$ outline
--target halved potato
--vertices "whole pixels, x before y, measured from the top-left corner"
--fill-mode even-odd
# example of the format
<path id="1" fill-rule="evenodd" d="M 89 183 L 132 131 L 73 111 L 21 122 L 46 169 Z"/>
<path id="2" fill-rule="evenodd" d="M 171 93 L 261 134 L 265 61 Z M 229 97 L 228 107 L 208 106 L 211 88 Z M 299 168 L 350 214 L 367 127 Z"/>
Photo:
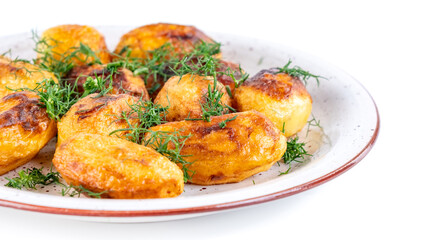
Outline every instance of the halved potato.
<path id="1" fill-rule="evenodd" d="M 115 130 L 120 129 L 124 129 L 129 127 L 128 123 L 124 120 L 118 120 L 120 116 L 123 112 L 127 112 L 131 110 L 130 105 L 137 102 L 138 98 L 126 94 L 112 95 L 106 95 L 99 97 L 97 93 L 95 93 L 81 99 L 71 107 L 58 123 L 58 146 L 67 139 L 79 133 L 90 133 L 104 135 L 108 135 Z M 136 118 L 131 117 L 129 120 L 131 124 L 136 124 L 139 120 Z M 123 137 L 127 132 L 119 132 L 113 135 Z"/>
<path id="2" fill-rule="evenodd" d="M 193 164 L 187 165 L 188 169 L 195 171 L 195 173 L 189 182 L 202 185 L 208 185 L 239 182 L 257 173 L 268 170 L 274 163 L 280 160 L 286 149 L 286 137 L 274 126 L 272 122 L 263 115 L 255 111 L 248 112 L 236 113 L 213 117 L 211 118 L 211 122 L 199 121 L 188 121 L 172 122 L 160 125 L 150 128 L 150 130 L 155 131 L 173 132 L 178 131 L 181 136 L 191 135 L 185 142 L 180 153 L 182 155 L 189 155 L 184 159 Z M 171 142 L 167 148 L 175 148 Z M 151 135 L 147 134 L 145 139 L 149 139 Z"/>
<path id="3" fill-rule="evenodd" d="M 106 80 L 106 86 L 110 85 L 111 80 L 113 89 L 110 93 L 115 94 L 129 94 L 133 96 L 142 97 L 143 100 L 149 100 L 149 96 L 147 91 L 145 87 L 144 80 L 138 76 L 134 76 L 132 72 L 127 69 L 123 68 L 119 68 L 116 72 L 113 73 L 104 66 L 98 65 L 91 66 L 76 66 L 69 72 L 64 79 L 74 85 L 77 80 L 77 90 L 80 92 L 84 92 L 83 85 L 86 81 L 88 77 L 97 78 L 95 77 L 100 77 Z"/>
<path id="4" fill-rule="evenodd" d="M 11 59 L 1 56 L 0 57 L 0 98 L 1 98 L 15 91 L 8 89 L 15 89 L 26 88 L 33 89 L 37 87 L 37 83 L 50 78 L 57 82 L 57 80 L 52 73 L 42 70 L 32 64 L 21 61 L 12 61 Z"/>
<path id="5" fill-rule="evenodd" d="M 0 100 L 0 175 L 16 168 L 30 161 L 56 134 L 56 124 L 54 120 L 49 119 L 45 109 L 40 106 L 39 98 L 35 93 L 29 92 L 18 92 L 7 95 Z"/>
<path id="6" fill-rule="evenodd" d="M 236 107 L 238 111 L 256 110 L 262 113 L 274 123 L 278 129 L 284 128 L 286 137 L 292 136 L 301 130 L 306 124 L 312 109 L 312 99 L 301 80 L 284 73 L 278 73 L 273 69 L 261 71 L 254 76 L 243 83 L 240 87 L 235 90 L 234 98 L 236 102 Z"/>
<path id="7" fill-rule="evenodd" d="M 127 199 L 146 198 L 160 198 L 175 197 L 179 195 L 183 192 L 184 185 L 182 172 L 177 165 L 173 163 L 167 158 L 150 148 L 140 145 L 118 138 L 94 134 L 80 133 L 70 138 L 58 146 L 52 161 L 55 167 L 68 184 L 76 186 L 81 186 L 93 192 L 99 193 L 103 192 L 102 197 Z"/>
<path id="8" fill-rule="evenodd" d="M 212 77 L 187 74 L 181 77 L 175 76 L 170 78 L 158 94 L 153 103 L 159 104 L 164 107 L 169 106 L 168 113 L 166 116 L 166 121 L 179 121 L 188 118 L 201 118 L 203 113 L 201 104 L 206 103 L 206 95 L 208 92 L 208 86 L 210 86 L 212 90 L 214 86 L 214 82 Z M 225 105 L 231 106 L 231 100 L 226 91 L 224 86 L 219 82 L 217 82 L 217 89 L 223 94 L 220 102 Z"/>
<path id="9" fill-rule="evenodd" d="M 105 42 L 104 37 L 101 33 L 94 28 L 89 26 L 75 25 L 60 25 L 48 29 L 42 33 L 41 40 L 46 43 L 38 45 L 38 51 L 45 52 L 43 51 L 48 51 L 55 60 L 63 60 L 64 57 L 69 55 L 80 47 L 80 43 L 87 45 L 92 50 L 102 63 L 106 63 L 110 62 L 111 58 Z M 87 58 L 86 54 L 78 53 L 71 61 L 76 65 L 85 65 L 94 60 L 94 57 Z M 43 57 L 40 53 L 37 58 Z"/>
<path id="10" fill-rule="evenodd" d="M 132 30 L 122 36 L 114 52 L 116 54 L 127 54 L 123 49 L 126 48 L 132 50 L 129 57 L 146 58 L 150 57 L 148 52 L 156 49 L 167 43 L 171 43 L 176 53 L 185 53 L 190 51 L 194 48 L 195 44 L 199 43 L 202 41 L 212 43 L 212 39 L 196 28 L 192 26 L 187 26 L 174 24 L 161 23 L 146 25 Z"/>

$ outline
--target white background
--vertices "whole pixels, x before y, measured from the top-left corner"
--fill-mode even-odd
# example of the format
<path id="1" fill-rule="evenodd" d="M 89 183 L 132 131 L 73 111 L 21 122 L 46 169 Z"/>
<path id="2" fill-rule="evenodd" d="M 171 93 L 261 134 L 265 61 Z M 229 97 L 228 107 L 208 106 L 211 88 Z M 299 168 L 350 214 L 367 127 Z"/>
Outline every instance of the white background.
<path id="1" fill-rule="evenodd" d="M 143 25 L 160 21 L 195 25 L 202 30 L 240 34 L 280 42 L 320 57 L 340 67 L 358 79 L 372 94 L 379 108 L 381 119 L 380 135 L 375 146 L 368 156 L 352 169 L 335 179 L 314 189 L 287 198 L 245 209 L 193 219 L 158 223 L 132 224 L 111 224 L 82 222 L 64 219 L 54 216 L 24 212 L 0 207 L 0 223 L 1 239 L 131 239 L 244 239 L 391 239 L 426 239 L 427 210 L 426 183 L 427 162 L 425 140 L 427 45 L 427 8 L 422 1 L 279 1 L 218 1 L 171 1 L 133 2 L 121 0 L 117 1 L 50 1 L 10 1 L 0 4 L 0 36 L 30 31 L 35 28 L 41 29 L 60 24 L 71 23 L 94 25 Z"/>

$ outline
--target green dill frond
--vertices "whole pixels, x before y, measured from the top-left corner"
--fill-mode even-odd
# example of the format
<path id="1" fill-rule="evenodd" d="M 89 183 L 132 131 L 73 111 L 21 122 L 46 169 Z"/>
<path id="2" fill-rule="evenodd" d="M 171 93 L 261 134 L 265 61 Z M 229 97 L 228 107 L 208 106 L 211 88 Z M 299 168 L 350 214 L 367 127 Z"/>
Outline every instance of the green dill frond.
<path id="1" fill-rule="evenodd" d="M 109 135 L 113 135 L 119 132 L 126 132 L 125 137 L 128 141 L 134 142 L 142 145 L 143 137 L 147 132 L 149 128 L 161 124 L 166 123 L 165 118 L 168 111 L 168 107 L 163 107 L 158 104 L 154 104 L 151 100 L 145 101 L 140 98 L 136 103 L 128 104 L 131 110 L 122 112 L 120 116 L 117 116 L 117 121 L 125 121 L 128 125 L 128 127 L 123 129 L 118 129 L 110 133 Z M 138 119 L 137 123 L 132 124 L 132 119 Z"/>
<path id="2" fill-rule="evenodd" d="M 312 119 L 308 121 L 307 122 L 308 126 L 307 127 L 306 135 L 307 137 L 310 130 L 310 127 L 318 127 L 323 133 L 323 128 L 320 124 L 320 120 L 317 120 L 313 114 L 312 115 Z"/>
<path id="3" fill-rule="evenodd" d="M 243 68 L 242 70 L 241 65 L 239 65 L 239 74 L 237 74 L 241 77 L 237 79 L 235 76 L 235 74 L 232 70 L 231 68 L 228 68 L 224 75 L 226 75 L 232 78 L 234 82 L 236 88 L 240 87 L 242 83 L 243 84 L 249 77 L 249 74 L 243 71 Z"/>
<path id="4" fill-rule="evenodd" d="M 291 67 L 290 65 L 292 64 L 292 60 L 289 59 L 287 63 L 281 68 L 275 68 L 279 71 L 276 73 L 285 73 L 291 76 L 300 78 L 304 83 L 306 86 L 308 78 L 314 78 L 316 81 L 318 86 L 320 83 L 320 79 L 325 79 L 327 78 L 317 75 L 315 75 L 305 70 L 298 66 Z"/>
<path id="5" fill-rule="evenodd" d="M 5 179 L 9 181 L 9 182 L 5 184 L 5 186 L 13 188 L 21 189 L 24 188 L 28 190 L 31 189 L 36 189 L 36 185 L 48 185 L 54 183 L 59 183 L 59 180 L 60 176 L 58 172 L 53 172 L 51 168 L 50 170 L 46 175 L 42 173 L 43 168 L 37 169 L 39 168 L 31 168 L 33 169 L 22 170 L 18 172 L 19 176 L 11 179 L 6 177 Z"/>
<path id="6" fill-rule="evenodd" d="M 180 165 L 183 172 L 184 178 L 184 182 L 190 181 L 195 172 L 192 170 L 188 169 L 188 166 L 192 164 L 192 163 L 185 160 L 185 157 L 189 157 L 191 155 L 181 155 L 181 151 L 186 141 L 191 135 L 180 135 L 179 131 L 170 132 L 162 131 L 154 131 L 148 130 L 147 132 L 149 137 L 144 140 L 144 145 L 150 147 L 154 149 L 161 154 L 168 158 L 173 162 Z"/>
<path id="7" fill-rule="evenodd" d="M 223 121 L 219 123 L 220 128 L 225 128 L 228 121 L 229 122 L 235 120 L 237 117 L 237 115 L 231 118 L 226 119 Z"/>
<path id="8" fill-rule="evenodd" d="M 310 154 L 306 151 L 305 146 L 306 143 L 302 142 L 298 142 L 299 138 L 297 137 L 292 137 L 294 138 L 289 138 L 287 142 L 287 148 L 285 153 L 283 156 L 283 160 L 285 164 L 289 164 L 292 162 L 296 162 L 301 163 L 304 159 L 307 156 L 311 156 L 311 154 Z"/>
<path id="9" fill-rule="evenodd" d="M 71 184 L 72 185 L 64 186 L 64 187 L 61 191 L 62 196 L 68 196 L 73 197 L 75 196 L 80 197 L 81 194 L 86 194 L 90 197 L 97 198 L 101 198 L 102 194 L 109 192 L 107 191 L 99 192 L 99 193 L 91 191 L 81 185 L 77 186 L 75 186 Z"/>
<path id="10" fill-rule="evenodd" d="M 45 79 L 41 82 L 37 83 L 36 88 L 32 89 L 24 88 L 18 90 L 25 90 L 35 92 L 39 96 L 42 107 L 46 108 L 46 111 L 50 118 L 59 121 L 63 115 L 65 115 L 71 107 L 73 105 L 79 100 L 93 93 L 100 93 L 96 96 L 98 97 L 102 96 L 108 93 L 112 90 L 112 82 L 111 78 L 109 86 L 106 86 L 107 79 L 100 77 L 87 77 L 86 81 L 83 85 L 84 92 L 80 94 L 77 90 L 77 80 L 73 85 L 64 81 L 62 85 L 50 78 L 49 79 Z"/>

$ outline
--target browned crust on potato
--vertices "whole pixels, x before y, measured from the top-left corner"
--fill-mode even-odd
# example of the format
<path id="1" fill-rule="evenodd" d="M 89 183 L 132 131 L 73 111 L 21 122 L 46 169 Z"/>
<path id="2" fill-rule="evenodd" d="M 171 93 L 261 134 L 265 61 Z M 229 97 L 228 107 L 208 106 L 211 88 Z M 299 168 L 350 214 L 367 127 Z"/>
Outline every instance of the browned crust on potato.
<path id="1" fill-rule="evenodd" d="M 0 129 L 3 128 L 12 126 L 17 125 L 21 126 L 23 130 L 38 133 L 46 129 L 39 123 L 49 121 L 49 117 L 46 113 L 45 109 L 41 108 L 38 98 L 35 94 L 27 92 L 17 92 L 6 96 L 2 99 L 2 103 L 3 102 L 13 101 L 17 103 L 13 107 L 6 111 L 0 113 Z"/>
<path id="2" fill-rule="evenodd" d="M 177 52 L 186 52 L 193 48 L 195 44 L 202 41 L 207 42 L 213 42 L 213 40 L 201 31 L 193 26 L 189 26 L 165 23 L 156 23 L 158 24 L 153 24 L 142 26 L 132 30 L 121 37 L 121 39 L 114 52 L 117 54 L 121 52 L 123 48 L 128 46 L 132 49 L 137 49 L 132 56 L 144 58 L 148 56 L 146 51 L 148 51 L 156 49 L 168 42 L 175 48 Z"/>
<path id="3" fill-rule="evenodd" d="M 73 105 L 70 109 L 62 118 L 58 125 L 58 144 L 60 144 L 72 136 L 81 132 L 104 135 L 108 135 L 115 130 L 127 128 L 129 127 L 128 123 L 120 117 L 123 112 L 127 112 L 131 110 L 130 105 L 138 102 L 138 98 L 125 94 L 108 94 L 103 96 L 99 96 L 95 93 L 83 98 Z M 139 120 L 133 116 L 128 116 L 131 124 L 137 124 Z M 122 131 L 115 134 L 118 137 L 124 137 L 129 131 Z"/>
<path id="4" fill-rule="evenodd" d="M 258 73 L 244 82 L 242 85 L 248 87 L 255 89 L 267 95 L 276 100 L 285 100 L 289 98 L 293 93 L 302 93 L 307 92 L 304 85 L 301 80 L 297 77 L 291 76 L 285 73 L 277 73 L 277 70 L 271 69 L 262 70 Z"/>
<path id="5" fill-rule="evenodd" d="M 248 112 L 236 113 L 212 117 L 210 122 L 200 121 L 189 121 L 171 122 L 153 127 L 149 130 L 155 131 L 178 132 L 181 136 L 190 135 L 183 145 L 180 153 L 185 156 L 186 161 L 192 162 L 192 164 L 186 166 L 191 170 L 195 171 L 195 174 L 189 182 L 202 185 L 207 185 L 239 182 L 259 172 L 269 169 L 271 165 L 280 159 L 286 149 L 286 139 L 283 133 L 278 130 L 271 121 L 262 114 L 255 111 Z M 237 118 L 226 123 L 225 127 L 221 127 L 220 123 L 233 117 Z M 175 147 L 171 142 L 167 148 L 173 148 Z M 149 138 L 151 134 L 148 134 L 144 137 Z"/>

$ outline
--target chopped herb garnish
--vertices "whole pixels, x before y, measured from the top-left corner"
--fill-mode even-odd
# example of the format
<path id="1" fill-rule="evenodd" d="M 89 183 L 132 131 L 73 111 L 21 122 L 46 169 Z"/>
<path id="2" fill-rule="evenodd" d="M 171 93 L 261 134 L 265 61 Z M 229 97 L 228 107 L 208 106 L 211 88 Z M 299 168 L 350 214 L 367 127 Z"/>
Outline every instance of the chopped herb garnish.
<path id="1" fill-rule="evenodd" d="M 220 128 L 225 128 L 226 127 L 226 123 L 234 120 L 237 118 L 237 115 L 231 118 L 229 118 L 219 123 Z"/>
<path id="2" fill-rule="evenodd" d="M 289 173 L 289 172 L 291 168 L 290 163 L 295 162 L 302 163 L 305 157 L 308 156 L 313 156 L 307 152 L 305 148 L 306 143 L 302 142 L 298 142 L 299 139 L 297 135 L 294 137 L 288 138 L 287 144 L 287 148 L 283 156 L 282 157 L 284 163 L 289 165 L 289 167 L 287 171 L 281 175 Z M 285 132 L 284 127 L 285 129 L 285 123 L 283 123 L 282 130 L 283 134 Z"/>
<path id="3" fill-rule="evenodd" d="M 150 127 L 165 123 L 166 123 L 165 118 L 169 107 L 163 107 L 158 104 L 154 104 L 151 100 L 146 101 L 139 99 L 136 103 L 128 104 L 131 110 L 122 112 L 120 116 L 117 116 L 117 121 L 126 121 L 129 127 L 122 129 L 118 129 L 110 133 L 111 136 L 119 132 L 126 132 L 125 137 L 128 140 L 139 144 L 143 144 L 143 137 L 147 132 Z M 137 123 L 132 124 L 132 119 L 138 119 Z"/>
<path id="4" fill-rule="evenodd" d="M 151 147 L 161 154 L 169 158 L 173 163 L 180 164 L 183 172 L 184 178 L 184 182 L 190 181 L 195 172 L 187 167 L 193 163 L 185 160 L 185 157 L 189 157 L 191 155 L 181 155 L 181 151 L 186 141 L 191 135 L 180 135 L 180 131 L 169 132 L 163 131 L 152 131 L 148 130 L 149 137 L 144 141 L 144 145 Z"/>
<path id="5" fill-rule="evenodd" d="M 320 120 L 317 120 L 313 114 L 312 115 L 312 119 L 307 122 L 308 123 L 306 135 L 307 137 L 310 129 L 310 127 L 317 127 L 323 131 L 323 127 L 320 124 Z"/>
<path id="6" fill-rule="evenodd" d="M 312 74 L 298 66 L 290 67 L 293 61 L 289 60 L 288 61 L 282 68 L 275 68 L 279 71 L 276 73 L 285 73 L 291 76 L 300 78 L 306 85 L 309 78 L 314 78 L 316 81 L 318 86 L 320 82 L 319 78 L 320 79 L 327 79 L 321 76 Z"/>
<path id="7" fill-rule="evenodd" d="M 32 89 L 24 88 L 18 90 L 25 90 L 35 92 L 40 98 L 41 105 L 46 108 L 46 111 L 50 118 L 59 121 L 63 115 L 65 115 L 71 107 L 73 105 L 79 100 L 93 93 L 99 93 L 98 97 L 102 96 L 106 94 L 112 90 L 112 80 L 108 81 L 110 82 L 109 86 L 106 86 L 106 79 L 102 77 L 98 76 L 96 78 L 88 77 L 86 81 L 83 85 L 84 92 L 82 93 L 77 92 L 77 81 L 73 84 L 65 82 L 62 84 L 56 82 L 52 79 L 45 79 L 41 82 L 37 84 L 36 88 Z M 107 76 L 112 78 L 112 75 Z"/>
<path id="8" fill-rule="evenodd" d="M 62 196 L 68 196 L 73 197 L 75 196 L 80 197 L 81 194 L 86 194 L 90 197 L 97 198 L 101 198 L 102 194 L 109 192 L 107 191 L 99 192 L 99 193 L 88 190 L 90 189 L 84 188 L 82 185 L 76 186 L 72 185 L 65 186 L 61 191 Z"/>
<path id="9" fill-rule="evenodd" d="M 59 183 L 59 180 L 60 176 L 58 172 L 52 172 L 52 168 L 46 175 L 42 173 L 43 168 L 39 169 L 35 168 L 31 168 L 33 169 L 22 170 L 18 172 L 19 176 L 11 179 L 6 177 L 5 180 L 6 178 L 9 182 L 4 186 L 20 189 L 24 188 L 28 190 L 31 189 L 36 189 L 36 185 L 48 185 L 54 183 Z"/>

